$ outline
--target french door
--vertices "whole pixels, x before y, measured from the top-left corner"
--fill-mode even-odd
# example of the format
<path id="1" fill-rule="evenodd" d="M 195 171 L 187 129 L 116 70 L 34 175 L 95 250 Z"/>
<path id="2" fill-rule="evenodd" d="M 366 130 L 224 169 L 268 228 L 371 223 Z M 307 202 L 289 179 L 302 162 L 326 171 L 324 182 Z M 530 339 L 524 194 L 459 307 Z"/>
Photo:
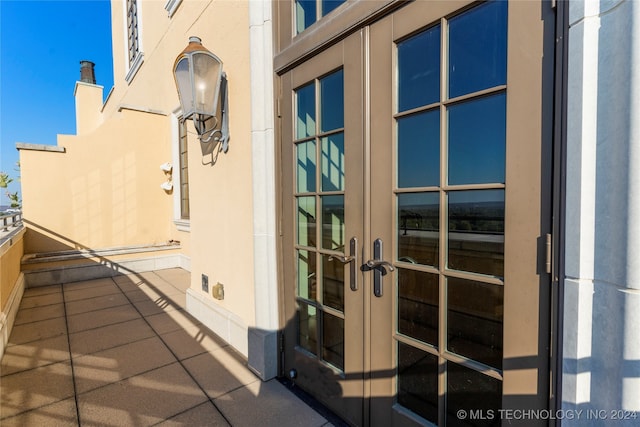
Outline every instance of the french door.
<path id="1" fill-rule="evenodd" d="M 518 423 L 509 410 L 546 409 L 548 402 L 549 282 L 544 268 L 545 236 L 550 226 L 549 127 L 548 66 L 551 10 L 537 2 L 413 2 L 361 28 L 282 75 L 281 165 L 282 169 L 282 270 L 284 281 L 285 332 L 284 373 L 352 425 L 499 425 L 503 422 Z"/>

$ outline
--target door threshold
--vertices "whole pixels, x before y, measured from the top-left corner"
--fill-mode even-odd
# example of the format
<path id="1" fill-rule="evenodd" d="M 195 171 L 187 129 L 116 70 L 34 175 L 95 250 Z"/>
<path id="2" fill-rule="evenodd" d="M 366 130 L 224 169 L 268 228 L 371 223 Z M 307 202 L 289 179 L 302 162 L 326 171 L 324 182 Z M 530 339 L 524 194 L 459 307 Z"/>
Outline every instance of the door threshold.
<path id="1" fill-rule="evenodd" d="M 316 399 L 311 395 L 297 386 L 290 380 L 284 377 L 277 377 L 276 379 L 290 391 L 307 405 L 324 417 L 332 426 L 339 427 L 349 427 L 350 425 Z"/>

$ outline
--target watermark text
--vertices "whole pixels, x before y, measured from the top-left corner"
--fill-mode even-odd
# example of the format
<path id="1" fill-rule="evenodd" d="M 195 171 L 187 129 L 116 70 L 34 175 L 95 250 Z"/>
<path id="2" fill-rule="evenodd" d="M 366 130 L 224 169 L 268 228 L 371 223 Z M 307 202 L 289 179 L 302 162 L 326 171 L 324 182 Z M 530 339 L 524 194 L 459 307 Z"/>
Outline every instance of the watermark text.
<path id="1" fill-rule="evenodd" d="M 461 409 L 456 412 L 457 418 L 461 420 L 492 420 L 496 419 L 505 420 L 609 420 L 611 421 L 640 420 L 640 412 L 624 410 L 598 410 L 594 409 L 560 410 L 511 409 L 483 410 L 467 410 Z"/>

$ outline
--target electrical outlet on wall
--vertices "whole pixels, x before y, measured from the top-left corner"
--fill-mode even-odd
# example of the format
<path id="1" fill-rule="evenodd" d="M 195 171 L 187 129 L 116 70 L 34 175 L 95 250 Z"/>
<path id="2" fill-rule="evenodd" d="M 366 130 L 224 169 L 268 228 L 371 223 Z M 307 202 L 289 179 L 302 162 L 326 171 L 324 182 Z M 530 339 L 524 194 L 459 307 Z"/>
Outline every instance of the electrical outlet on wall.
<path id="1" fill-rule="evenodd" d="M 224 298 L 224 285 L 218 282 L 217 284 L 212 287 L 212 297 L 218 300 L 223 300 Z"/>
<path id="2" fill-rule="evenodd" d="M 204 274 L 202 274 L 202 291 L 208 293 L 209 291 L 209 287 L 208 276 Z"/>

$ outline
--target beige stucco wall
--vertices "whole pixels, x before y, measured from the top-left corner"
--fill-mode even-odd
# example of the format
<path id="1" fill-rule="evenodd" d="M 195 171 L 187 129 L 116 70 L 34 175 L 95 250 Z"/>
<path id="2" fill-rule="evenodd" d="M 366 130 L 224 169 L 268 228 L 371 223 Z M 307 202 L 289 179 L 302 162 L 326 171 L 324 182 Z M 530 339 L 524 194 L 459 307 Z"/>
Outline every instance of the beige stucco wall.
<path id="1" fill-rule="evenodd" d="M 9 298 L 17 283 L 20 272 L 20 261 L 24 251 L 23 233 L 19 234 L 4 242 L 0 247 L 0 310 L 4 315 L 7 309 L 7 305 Z"/>
<path id="2" fill-rule="evenodd" d="M 140 7 L 144 63 L 129 86 L 125 81 L 126 68 L 124 64 L 125 50 L 123 22 L 122 1 L 112 1 L 115 88 L 111 98 L 130 105 L 143 105 L 149 108 L 171 112 L 180 107 L 171 70 L 176 57 L 186 47 L 189 36 L 195 35 L 201 38 L 204 46 L 216 54 L 223 62 L 229 85 L 229 120 L 231 139 L 228 152 L 217 156 L 203 155 L 195 134 L 189 134 L 190 226 L 190 248 L 192 288 L 200 293 L 202 273 L 208 276 L 210 287 L 218 282 L 225 284 L 225 300 L 219 301 L 207 296 L 212 302 L 240 317 L 249 326 L 254 324 L 252 184 L 251 167 L 249 27 L 248 1 L 183 1 L 172 18 L 168 17 L 163 2 L 144 0 Z M 105 113 L 116 107 L 112 103 L 105 108 Z"/>
<path id="3" fill-rule="evenodd" d="M 76 82 L 74 93 L 76 110 L 76 135 L 82 135 L 88 133 L 96 129 L 102 123 L 103 117 L 101 111 L 103 103 L 103 87 L 83 82 Z"/>
<path id="4" fill-rule="evenodd" d="M 58 135 L 58 145 L 65 148 L 65 153 L 20 149 L 24 219 L 28 229 L 24 248 L 27 253 L 80 248 L 99 248 L 162 243 L 172 239 L 171 228 L 172 220 L 171 209 L 172 197 L 159 187 L 165 177 L 159 166 L 170 158 L 169 121 L 166 116 L 133 111 L 125 109 L 114 115 L 95 131 L 81 136 Z"/>
<path id="5" fill-rule="evenodd" d="M 59 135 L 58 145 L 66 149 L 65 153 L 21 150 L 22 181 L 25 218 L 30 229 L 25 244 L 25 252 L 55 250 L 70 247 L 100 248 L 114 246 L 161 243 L 171 239 L 180 241 L 183 253 L 190 258 L 193 291 L 201 292 L 201 276 L 208 275 L 210 287 L 218 282 L 225 284 L 225 300 L 219 301 L 203 293 L 210 302 L 235 315 L 249 328 L 255 321 L 254 299 L 250 82 L 248 1 L 183 1 L 170 19 L 164 1 L 142 0 L 139 5 L 141 48 L 145 59 L 134 77 L 127 83 L 123 1 L 113 0 L 112 5 L 114 72 L 114 87 L 105 105 L 96 113 L 96 86 L 77 86 L 76 97 L 79 136 Z M 176 57 L 185 47 L 191 34 L 200 36 L 205 46 L 222 59 L 228 77 L 230 141 L 229 152 L 203 155 L 200 144 L 192 132 L 189 136 L 190 219 L 187 231 L 179 231 L 174 221 L 173 197 L 161 190 L 160 185 L 165 179 L 159 165 L 172 160 L 172 114 L 179 112 L 179 102 L 173 78 L 172 67 Z M 178 184 L 178 165 L 174 164 L 174 189 Z"/>
<path id="6" fill-rule="evenodd" d="M 200 144 L 192 134 L 189 143 L 190 184 L 191 190 L 191 254 L 192 288 L 201 292 L 201 274 L 208 275 L 210 286 L 220 282 L 225 286 L 225 300 L 213 300 L 216 304 L 242 318 L 247 326 L 253 326 L 255 321 L 254 288 L 253 231 L 251 133 L 248 2 L 219 1 L 210 3 L 191 27 L 176 31 L 176 37 L 180 42 L 176 54 L 183 49 L 190 35 L 196 35 L 202 38 L 203 44 L 223 61 L 229 84 L 229 118 L 231 140 L 228 153 L 221 153 L 215 158 L 211 155 L 202 155 Z M 197 8 L 192 11 L 186 8 L 176 13 L 176 18 L 187 23 L 193 18 L 183 16 L 197 13 Z M 183 2 L 181 8 L 190 2 Z"/>

